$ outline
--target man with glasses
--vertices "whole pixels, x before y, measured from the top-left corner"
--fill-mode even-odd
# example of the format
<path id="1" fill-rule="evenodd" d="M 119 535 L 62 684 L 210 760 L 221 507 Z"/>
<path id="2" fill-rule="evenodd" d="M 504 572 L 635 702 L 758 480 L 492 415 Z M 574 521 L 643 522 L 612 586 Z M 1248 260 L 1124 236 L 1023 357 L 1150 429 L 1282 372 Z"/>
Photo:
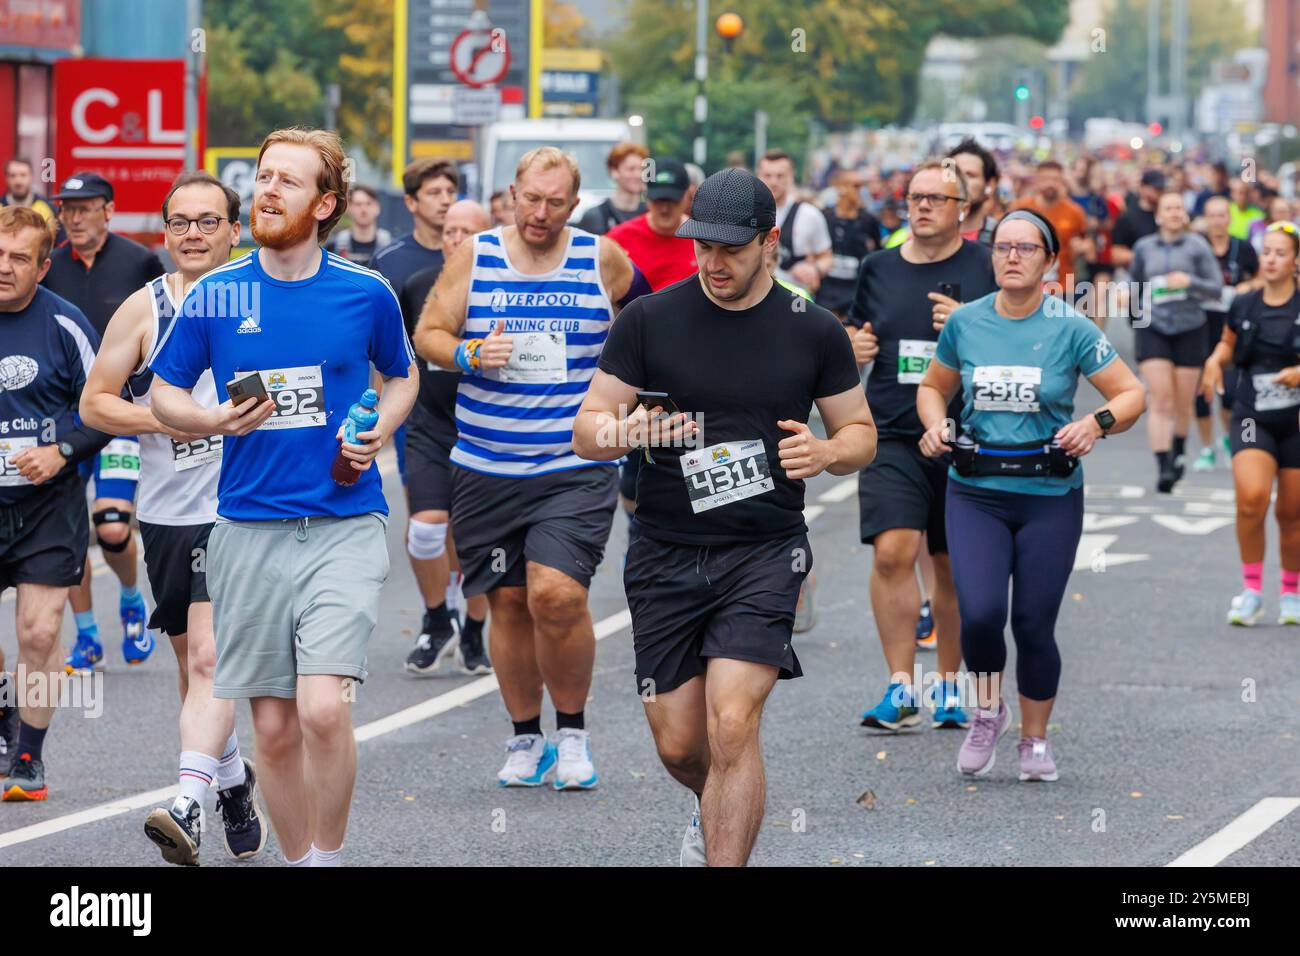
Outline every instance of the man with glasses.
<path id="1" fill-rule="evenodd" d="M 935 585 L 931 599 L 938 639 L 938 664 L 945 685 L 935 689 L 933 726 L 966 728 L 968 721 L 957 695 L 956 674 L 961 662 L 959 620 L 944 525 L 947 464 L 923 457 L 917 444 L 925 431 L 916 412 L 916 391 L 934 354 L 938 335 L 949 315 L 961 304 L 996 291 L 989 248 L 961 236 L 963 220 L 969 211 L 967 185 L 953 159 L 929 160 L 916 168 L 906 191 L 911 233 L 901 246 L 872 253 L 863 261 L 849 318 L 856 329 L 853 342 L 859 367 L 872 362 L 865 389 L 880 437 L 875 461 L 859 474 L 860 540 L 875 547 L 870 583 L 871 604 L 891 680 L 881 701 L 863 714 L 862 725 L 894 732 L 919 725 L 918 690 L 912 683 L 916 647 L 915 628 L 922 602 L 915 571 L 923 539 L 934 562 Z M 958 419 L 959 406 L 949 416 Z"/>
<path id="2" fill-rule="evenodd" d="M 54 198 L 60 204 L 59 217 L 69 241 L 55 250 L 42 285 L 80 308 L 101 338 L 114 312 L 134 291 L 165 272 L 161 262 L 150 250 L 127 238 L 110 232 L 109 224 L 115 212 L 113 186 L 98 174 L 83 171 L 66 180 Z M 95 485 L 92 521 L 105 560 L 121 583 L 119 612 L 123 630 L 122 651 L 127 664 L 140 664 L 153 652 L 152 638 L 145 626 L 149 614 L 137 586 L 138 551 L 130 527 L 139 472 L 139 442 L 126 435 L 112 440 L 92 463 L 82 469 L 84 478 L 93 472 Z M 81 584 L 69 593 L 78 631 L 77 642 L 65 665 L 73 671 L 90 670 L 104 656 L 93 611 L 89 560 Z"/>
<path id="3" fill-rule="evenodd" d="M 216 659 L 212 606 L 207 590 L 204 557 L 216 513 L 223 440 L 221 435 L 190 434 L 165 426 L 154 416 L 151 406 L 152 373 L 146 366 L 151 353 L 178 318 L 185 292 L 202 276 L 227 262 L 240 237 L 238 193 L 206 171 L 190 171 L 177 178 L 163 203 L 168 253 L 178 267 L 176 273 L 154 279 L 131 295 L 112 318 L 81 397 L 82 420 L 111 433 L 126 431 L 139 435 L 142 465 L 138 512 L 147 572 L 156 607 L 148 626 L 167 635 L 177 653 L 181 693 L 179 793 L 170 807 L 152 809 L 144 828 L 169 863 L 198 864 L 207 790 L 215 782 L 225 845 L 231 856 L 242 859 L 259 853 L 267 837 L 256 805 L 256 779 L 252 764 L 241 758 L 235 730 L 234 701 L 214 699 L 212 685 Z M 194 394 L 209 408 L 219 404 L 215 383 L 209 370 L 202 375 Z"/>

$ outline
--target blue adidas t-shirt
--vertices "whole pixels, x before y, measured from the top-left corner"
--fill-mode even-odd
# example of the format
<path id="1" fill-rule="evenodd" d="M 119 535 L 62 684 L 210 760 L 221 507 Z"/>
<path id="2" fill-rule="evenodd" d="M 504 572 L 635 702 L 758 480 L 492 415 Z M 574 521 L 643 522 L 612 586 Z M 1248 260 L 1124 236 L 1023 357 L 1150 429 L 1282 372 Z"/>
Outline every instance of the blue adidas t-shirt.
<path id="1" fill-rule="evenodd" d="M 943 328 L 936 346 L 935 361 L 961 373 L 963 394 L 961 429 L 980 442 L 995 445 L 1017 445 L 1048 439 L 1074 419 L 1074 400 L 1080 374 L 1088 378 L 1110 365 L 1118 356 L 1102 331 L 1059 298 L 1045 296 L 1037 311 L 1022 319 L 1001 317 L 994 307 L 995 292 L 955 309 Z M 1042 477 L 960 476 L 950 469 L 951 480 L 1005 492 L 1059 495 L 1084 484 L 1082 466 L 1067 478 Z"/>
<path id="2" fill-rule="evenodd" d="M 230 520 L 290 519 L 314 516 L 347 516 L 388 511 L 377 466 L 366 470 L 352 487 L 338 486 L 329 475 L 340 445 L 335 436 L 349 409 L 369 386 L 371 363 L 385 376 L 405 377 L 415 356 L 405 331 L 397 298 L 382 276 L 323 251 L 319 268 L 310 278 L 289 282 L 271 278 L 260 267 L 257 250 L 205 275 L 188 293 L 174 322 L 151 358 L 150 368 L 167 383 L 190 389 L 210 366 L 222 401 L 227 399 L 225 383 L 257 370 L 277 407 L 274 415 L 250 435 L 225 438 L 218 492 L 218 514 Z"/>

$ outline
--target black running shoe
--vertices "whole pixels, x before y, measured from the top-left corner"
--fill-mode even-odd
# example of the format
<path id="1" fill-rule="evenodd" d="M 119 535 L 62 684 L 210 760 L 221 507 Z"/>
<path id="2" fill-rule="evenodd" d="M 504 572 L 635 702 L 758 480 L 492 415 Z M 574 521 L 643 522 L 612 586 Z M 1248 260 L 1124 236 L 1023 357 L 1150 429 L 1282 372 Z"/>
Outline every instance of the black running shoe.
<path id="1" fill-rule="evenodd" d="M 1159 469 L 1156 489 L 1158 493 L 1165 494 L 1171 493 L 1175 484 L 1181 477 L 1181 475 L 1171 459 L 1168 464 L 1164 465 Z"/>
<path id="2" fill-rule="evenodd" d="M 146 834 L 160 849 L 164 860 L 173 864 L 187 866 L 198 866 L 203 823 L 203 808 L 199 802 L 189 798 L 180 798 L 169 808 L 154 808 L 148 815 L 144 828 Z"/>
<path id="3" fill-rule="evenodd" d="M 457 654 L 460 665 L 468 674 L 488 674 L 493 672 L 492 665 L 484 647 L 483 634 L 484 621 L 475 622 L 467 620 L 467 624 L 460 638 Z"/>
<path id="4" fill-rule="evenodd" d="M 448 623 L 445 628 L 426 611 L 421 633 L 415 646 L 408 656 L 405 665 L 406 671 L 422 676 L 430 676 L 438 672 L 440 668 L 454 658 L 459 642 L 459 623 L 456 617 L 448 615 L 445 619 Z"/>
<path id="5" fill-rule="evenodd" d="M 223 825 L 223 836 L 227 851 L 234 859 L 247 859 L 257 855 L 265 847 L 267 831 L 262 822 L 257 801 L 257 785 L 254 765 L 246 758 L 242 758 L 245 769 L 246 778 L 243 784 L 218 792 L 217 811 Z"/>

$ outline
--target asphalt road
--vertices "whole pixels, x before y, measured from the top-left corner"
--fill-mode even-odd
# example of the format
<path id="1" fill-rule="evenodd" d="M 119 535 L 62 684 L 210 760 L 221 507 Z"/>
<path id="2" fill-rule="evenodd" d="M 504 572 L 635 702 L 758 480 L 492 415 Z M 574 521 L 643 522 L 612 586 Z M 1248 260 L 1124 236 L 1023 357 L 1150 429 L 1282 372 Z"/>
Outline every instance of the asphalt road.
<path id="1" fill-rule="evenodd" d="M 978 782 L 959 776 L 954 763 L 962 731 L 920 731 L 878 736 L 858 726 L 858 714 L 879 697 L 887 678 L 866 591 L 871 552 L 858 542 L 855 480 L 823 477 L 810 483 L 807 502 L 819 585 L 815 629 L 795 639 L 806 676 L 773 692 L 762 729 L 768 772 L 768 814 L 751 862 L 757 865 L 1164 865 L 1176 860 L 1224 865 L 1300 865 L 1300 629 L 1226 627 L 1227 600 L 1239 589 L 1228 472 L 1190 475 L 1173 497 L 1153 493 L 1154 467 L 1141 430 L 1103 442 L 1089 461 L 1086 534 L 1058 627 L 1064 675 L 1050 730 L 1062 778 L 1051 785 L 1016 781 L 1014 735 L 1002 739 L 997 769 Z M 492 677 L 416 679 L 402 674 L 421 606 L 403 554 L 400 486 L 387 475 L 394 563 L 370 648 L 371 679 L 359 690 L 359 771 L 344 859 L 358 865 L 675 865 L 691 801 L 657 761 L 636 691 L 619 561 L 626 543 L 625 520 L 617 518 L 605 560 L 591 588 L 600 642 L 587 714 L 601 786 L 592 792 L 498 789 L 495 777 L 511 729 Z M 45 747 L 52 797 L 42 804 L 0 804 L 0 861 L 35 865 L 162 865 L 156 848 L 142 835 L 146 811 L 174 789 L 178 742 L 175 660 L 163 646 L 142 667 L 123 665 L 116 641 L 107 642 L 101 717 L 85 720 L 78 711 L 59 712 Z M 117 584 L 110 572 L 95 577 L 101 633 L 114 634 Z M 0 644 L 12 664 L 17 659 L 10 592 L 0 602 Z M 260 860 L 235 864 L 209 845 L 204 865 L 274 865 L 281 861 L 273 840 Z M 1274 550 L 1266 563 L 1266 595 L 1274 612 L 1278 569 Z M 246 751 L 252 750 L 246 708 L 238 727 Z M 544 728 L 554 729 L 550 704 L 543 711 Z"/>

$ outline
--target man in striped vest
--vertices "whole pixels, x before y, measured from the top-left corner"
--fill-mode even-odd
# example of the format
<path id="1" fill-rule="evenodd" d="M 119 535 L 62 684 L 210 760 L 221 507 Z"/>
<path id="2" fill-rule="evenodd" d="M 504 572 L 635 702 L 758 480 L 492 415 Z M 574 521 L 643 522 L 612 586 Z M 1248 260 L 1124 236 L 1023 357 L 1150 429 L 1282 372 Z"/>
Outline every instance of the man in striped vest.
<path id="1" fill-rule="evenodd" d="M 515 225 L 493 228 L 464 243 L 448 260 L 424 308 L 415 336 L 417 353 L 442 367 L 462 371 L 456 406 L 457 442 L 454 448 L 452 512 L 467 597 L 487 592 L 491 610 L 491 655 L 514 729 L 498 781 L 501 786 L 541 786 L 554 769 L 555 789 L 589 789 L 597 784 L 584 712 L 594 662 L 594 632 L 587 604 L 588 586 L 602 558 L 617 500 L 616 463 L 585 461 L 572 451 L 572 427 L 618 307 L 650 288 L 617 244 L 566 224 L 578 201 L 579 171 L 573 159 L 555 147 L 539 147 L 520 158 L 513 187 Z M 543 685 L 558 711 L 555 743 L 542 734 L 540 719 Z"/>

